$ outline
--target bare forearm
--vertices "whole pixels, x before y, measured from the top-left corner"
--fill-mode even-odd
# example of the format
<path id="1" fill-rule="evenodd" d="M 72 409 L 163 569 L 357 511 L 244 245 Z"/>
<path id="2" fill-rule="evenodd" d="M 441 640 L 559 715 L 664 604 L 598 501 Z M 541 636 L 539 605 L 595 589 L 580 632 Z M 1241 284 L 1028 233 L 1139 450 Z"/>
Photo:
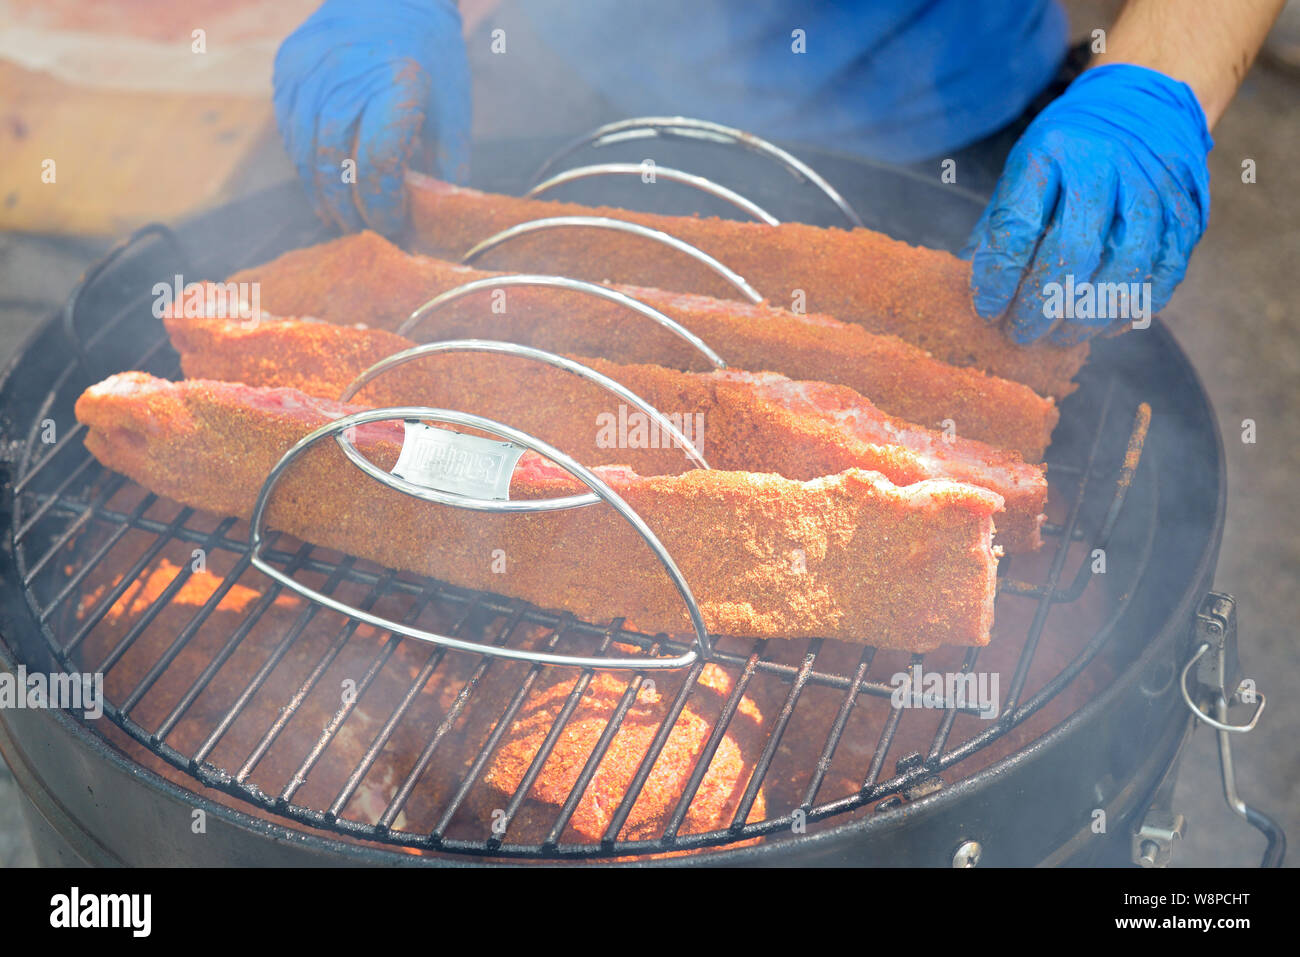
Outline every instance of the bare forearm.
<path id="1" fill-rule="evenodd" d="M 1129 0 L 1107 36 L 1105 51 L 1094 58 L 1092 65 L 1108 63 L 1128 63 L 1151 68 L 1190 85 L 1205 112 L 1212 129 L 1231 100 L 1286 0 Z"/>

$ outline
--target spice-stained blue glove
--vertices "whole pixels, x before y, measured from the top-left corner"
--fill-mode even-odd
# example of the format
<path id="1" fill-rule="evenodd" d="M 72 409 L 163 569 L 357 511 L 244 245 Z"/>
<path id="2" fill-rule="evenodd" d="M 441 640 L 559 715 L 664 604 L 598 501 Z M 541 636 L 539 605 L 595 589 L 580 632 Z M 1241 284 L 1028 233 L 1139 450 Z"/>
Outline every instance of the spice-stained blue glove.
<path id="1" fill-rule="evenodd" d="M 1161 310 L 1184 275 L 1191 252 L 1207 226 L 1210 199 L 1207 155 L 1213 144 L 1203 110 L 1188 85 L 1146 68 L 1125 64 L 1109 64 L 1086 71 L 1030 124 L 1011 152 L 992 199 L 969 239 L 965 252 L 972 255 L 972 289 L 976 310 L 989 321 L 1005 315 L 1005 331 L 1015 342 L 1026 343 L 1046 335 L 1057 344 L 1073 344 Z"/>
<path id="2" fill-rule="evenodd" d="M 468 64 L 458 10 L 447 0 L 327 0 L 279 47 L 274 66 L 274 107 L 281 136 L 319 215 L 348 232 L 368 226 L 390 236 L 402 229 L 407 213 L 403 176 L 409 164 L 422 167 L 445 179 L 463 181 L 468 165 L 471 108 Z"/>

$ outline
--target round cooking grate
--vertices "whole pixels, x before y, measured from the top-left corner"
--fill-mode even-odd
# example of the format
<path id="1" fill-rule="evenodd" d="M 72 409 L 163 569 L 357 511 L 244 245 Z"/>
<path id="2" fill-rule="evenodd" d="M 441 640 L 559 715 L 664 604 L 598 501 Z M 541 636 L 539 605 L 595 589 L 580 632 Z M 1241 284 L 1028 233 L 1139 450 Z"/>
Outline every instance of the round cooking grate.
<path id="1" fill-rule="evenodd" d="M 718 640 L 711 661 L 672 674 L 591 672 L 489 658 L 403 639 L 310 604 L 249 566 L 246 526 L 158 499 L 99 466 L 85 450 L 70 409 L 83 388 L 113 371 L 130 368 L 176 376 L 176 358 L 149 309 L 152 285 L 175 274 L 219 276 L 321 237 L 287 225 L 252 244 L 214 241 L 201 262 L 188 261 L 177 239 L 158 227 L 143 231 L 89 275 L 64 314 L 72 351 L 58 366 L 16 459 L 11 534 L 21 585 L 51 653 L 66 671 L 103 673 L 109 736 L 138 761 L 174 778 L 212 787 L 264 815 L 405 849 L 526 858 L 572 858 L 664 853 L 799 836 L 820 822 L 836 823 L 943 791 L 1020 749 L 1076 711 L 1114 673 L 1101 651 L 1141 594 L 1158 525 L 1156 462 L 1138 459 L 1150 417 L 1131 384 L 1098 358 L 1062 409 L 1049 464 L 1051 499 L 1043 552 L 1001 561 L 995 637 L 986 649 L 950 649 L 914 656 L 818 638 L 791 642 Z M 319 590 L 387 617 L 480 642 L 582 655 L 625 653 L 682 654 L 691 643 L 558 616 L 518 602 L 415 578 L 272 535 L 267 558 Z M 944 699 L 939 707 L 892 707 L 900 675 L 965 675 L 998 685 L 996 719 Z M 49 421 L 69 424 L 47 443 Z"/>

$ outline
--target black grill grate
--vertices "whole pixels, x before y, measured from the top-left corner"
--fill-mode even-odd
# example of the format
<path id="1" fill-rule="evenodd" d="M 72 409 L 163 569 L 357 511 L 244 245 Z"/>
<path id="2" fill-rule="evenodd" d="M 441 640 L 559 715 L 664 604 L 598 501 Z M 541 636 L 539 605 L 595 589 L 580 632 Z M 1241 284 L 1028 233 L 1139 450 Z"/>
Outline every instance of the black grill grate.
<path id="1" fill-rule="evenodd" d="M 1039 582 L 1013 579 L 1009 559 L 999 569 L 999 602 L 1027 603 L 1033 610 L 998 720 L 954 745 L 949 744 L 960 710 L 948 703 L 924 753 L 907 756 L 888 774 L 885 762 L 910 711 L 891 709 L 855 792 L 818 799 L 855 708 L 866 697 L 889 697 L 894 686 L 873 671 L 878 652 L 865 646 L 851 667 L 818 667 L 828 641 L 810 640 L 798 661 L 783 660 L 766 641 L 729 645 L 713 658 L 735 679 L 662 833 L 653 839 L 617 840 L 704 667 L 697 662 L 676 692 L 647 754 L 600 841 L 563 843 L 566 827 L 647 677 L 634 675 L 544 837 L 534 841 L 511 840 L 511 826 L 594 674 L 582 671 L 516 791 L 475 837 L 457 836 L 454 823 L 504 735 L 549 665 L 528 667 L 431 827 L 416 831 L 401 828 L 399 818 L 495 667 L 495 660 L 431 647 L 403 694 L 399 695 L 332 800 L 296 804 L 295 798 L 381 671 L 407 639 L 387 634 L 358 680 L 355 698 L 342 704 L 316 735 L 293 738 L 302 759 L 279 793 L 263 791 L 252 777 L 359 625 L 313 606 L 305 607 L 200 746 L 180 751 L 167 740 L 283 592 L 281 585 L 264 581 L 261 596 L 163 719 L 146 726 L 131 716 L 248 570 L 247 542 L 230 518 L 217 524 L 188 508 L 158 516 L 159 500 L 149 494 L 127 509 L 113 504 L 127 481 L 104 471 L 83 448 L 81 427 L 66 430 L 52 446 L 41 441 L 46 419 L 70 421 L 70 404 L 85 385 L 120 367 L 176 375 L 175 359 L 156 323 L 135 361 L 101 357 L 101 348 L 148 310 L 149 296 L 125 295 L 90 339 L 83 335 L 88 295 L 142 258 L 170 262 L 178 255 L 173 236 L 154 228 L 137 235 L 87 279 L 65 313 L 65 326 L 76 348 L 32 422 L 15 474 L 12 540 L 24 591 L 55 657 L 69 673 L 81 670 L 80 651 L 105 616 L 166 549 L 183 545 L 228 555 L 233 562 L 216 589 L 128 692 L 105 702 L 105 716 L 144 749 L 193 779 L 279 817 L 363 840 L 421 850 L 532 858 L 581 857 L 682 851 L 801 831 L 803 826 L 884 801 L 886 808 L 930 785 L 938 775 L 1019 727 L 1062 691 L 1098 654 L 1126 609 L 1147 566 L 1156 531 L 1154 506 L 1126 519 L 1126 587 L 1107 598 L 1104 623 L 1053 677 L 1023 701 L 1029 672 L 1051 611 L 1098 587 L 1086 561 L 1067 585 L 1061 584 L 1070 555 L 1107 548 L 1134 480 L 1150 411 L 1116 407 L 1114 385 L 1085 370 L 1082 388 L 1059 432 L 1049 469 L 1053 494 L 1069 496 L 1063 523 L 1044 528 L 1053 556 Z M 366 607 L 395 594 L 411 602 L 408 619 L 433 608 L 454 622 L 453 633 L 506 646 L 544 629 L 541 648 L 584 640 L 603 652 L 616 641 L 658 653 L 684 650 L 675 640 L 580 622 L 507 599 L 407 577 L 318 549 L 273 538 L 267 557 L 291 572 L 321 576 L 330 595 L 345 585 L 364 589 Z M 778 681 L 783 692 L 730 827 L 704 833 L 680 833 L 692 800 L 751 684 Z M 382 813 L 362 821 L 345 813 L 422 691 L 454 655 L 477 660 L 408 770 L 390 789 Z M 318 615 L 339 618 L 339 631 L 238 767 L 212 763 L 212 753 Z M 747 821 L 803 695 L 815 686 L 842 693 L 824 741 L 804 762 L 807 775 L 798 803 Z M 193 568 L 184 564 L 162 591 L 133 615 L 129 628 L 97 668 L 110 673 L 192 577 Z M 130 532 L 151 536 L 151 543 L 90 608 L 85 586 Z M 279 234 L 246 253 L 253 263 L 295 243 Z M 1148 496 L 1155 496 L 1154 462 L 1136 474 Z M 960 668 L 974 671 L 982 649 L 969 649 Z M 92 311 L 107 314 L 97 293 Z M 142 284 L 118 283 L 138 294 Z"/>

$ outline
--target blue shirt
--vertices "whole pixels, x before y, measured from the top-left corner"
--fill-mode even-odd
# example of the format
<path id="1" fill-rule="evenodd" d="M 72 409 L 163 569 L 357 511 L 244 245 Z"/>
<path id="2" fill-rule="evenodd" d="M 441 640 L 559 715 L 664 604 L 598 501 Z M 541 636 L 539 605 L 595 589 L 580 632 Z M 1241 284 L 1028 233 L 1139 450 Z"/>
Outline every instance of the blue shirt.
<path id="1" fill-rule="evenodd" d="M 908 162 L 938 156 L 976 141 L 1013 120 L 1050 81 L 1067 51 L 1067 19 L 1057 0 L 907 0 L 848 3 L 763 0 L 528 0 L 521 5 L 543 41 L 624 115 L 679 114 L 730 124 L 775 139 L 799 141 L 894 162 Z"/>

